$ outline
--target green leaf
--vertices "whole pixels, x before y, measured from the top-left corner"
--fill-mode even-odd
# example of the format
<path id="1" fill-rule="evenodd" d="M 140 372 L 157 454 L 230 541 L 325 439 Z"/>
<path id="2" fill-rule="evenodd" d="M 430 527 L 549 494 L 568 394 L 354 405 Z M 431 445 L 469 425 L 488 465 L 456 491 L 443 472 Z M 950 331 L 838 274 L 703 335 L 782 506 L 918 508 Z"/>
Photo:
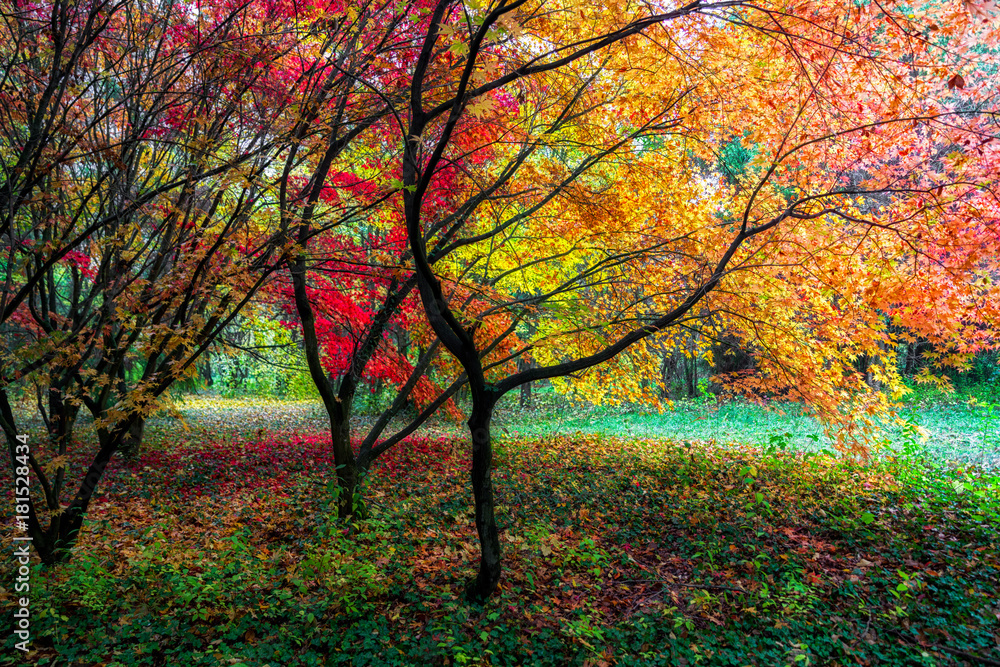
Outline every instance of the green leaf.
<path id="1" fill-rule="evenodd" d="M 870 512 L 866 511 L 860 515 L 861 521 L 867 525 L 872 523 L 875 519 L 874 515 Z"/>
<path id="2" fill-rule="evenodd" d="M 412 192 L 416 190 L 416 185 L 405 186 L 401 180 L 396 178 L 392 178 L 389 182 L 390 188 L 394 190 L 403 190 L 407 191 Z"/>

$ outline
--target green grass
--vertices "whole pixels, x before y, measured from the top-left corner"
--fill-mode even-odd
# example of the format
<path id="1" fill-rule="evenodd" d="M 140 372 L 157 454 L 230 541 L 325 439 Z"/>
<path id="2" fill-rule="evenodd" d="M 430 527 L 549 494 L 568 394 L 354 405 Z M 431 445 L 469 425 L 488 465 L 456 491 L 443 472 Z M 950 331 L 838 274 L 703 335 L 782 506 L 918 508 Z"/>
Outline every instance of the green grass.
<path id="1" fill-rule="evenodd" d="M 526 412 L 518 408 L 512 396 L 506 396 L 497 416 L 498 432 L 515 437 L 577 432 L 636 438 L 663 438 L 684 441 L 709 441 L 764 446 L 771 442 L 774 436 L 780 436 L 792 451 L 814 452 L 832 448 L 832 443 L 824 434 L 822 425 L 795 404 L 779 404 L 764 406 L 741 401 L 718 402 L 701 400 L 676 401 L 673 408 L 662 413 L 624 409 L 604 409 L 572 404 L 551 395 L 543 395 L 536 411 Z M 920 445 L 929 457 L 960 463 L 970 463 L 991 469 L 1000 467 L 1000 406 L 976 404 L 958 400 L 904 405 L 899 415 L 922 428 Z M 878 437 L 888 443 L 888 450 L 900 452 L 907 439 L 906 431 L 887 423 Z"/>
<path id="2" fill-rule="evenodd" d="M 568 407 L 553 409 L 541 416 L 524 414 L 509 408 L 498 420 L 502 431 L 530 436 L 558 433 L 579 432 L 641 438 L 667 438 L 676 440 L 730 442 L 753 444 L 766 443 L 772 434 L 791 432 L 795 441 L 805 447 L 813 441 L 807 437 L 812 434 L 822 438 L 822 428 L 815 420 L 803 414 L 797 406 L 768 410 L 752 404 L 733 402 L 718 404 L 699 401 L 679 401 L 673 408 L 662 413 L 616 410 L 612 411 L 583 407 Z"/>

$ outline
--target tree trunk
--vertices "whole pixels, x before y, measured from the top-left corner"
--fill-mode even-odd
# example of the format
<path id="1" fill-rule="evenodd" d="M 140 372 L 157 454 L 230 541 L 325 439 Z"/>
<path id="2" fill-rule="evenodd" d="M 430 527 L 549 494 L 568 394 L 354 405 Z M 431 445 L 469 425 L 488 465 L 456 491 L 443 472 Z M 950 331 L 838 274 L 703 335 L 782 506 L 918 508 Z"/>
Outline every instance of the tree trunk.
<path id="1" fill-rule="evenodd" d="M 532 382 L 526 382 L 520 386 L 520 397 L 519 404 L 522 409 L 530 409 L 532 406 Z M 522 357 L 518 359 L 518 372 L 526 370 L 531 366 L 530 362 L 526 362 Z"/>
<path id="2" fill-rule="evenodd" d="M 145 417 L 139 414 L 134 414 L 126 431 L 121 435 L 120 440 L 117 444 L 116 449 L 126 461 L 135 462 L 138 458 L 141 450 L 141 446 L 144 433 Z M 128 394 L 126 370 L 122 365 L 118 370 L 119 391 L 122 397 Z M 94 418 L 98 419 L 99 415 L 94 412 Z"/>
<path id="3" fill-rule="evenodd" d="M 107 465 L 114 451 L 114 446 L 101 448 L 88 470 L 79 490 L 68 507 L 51 517 L 48 529 L 43 530 L 36 514 L 33 502 L 29 502 L 28 532 L 33 538 L 32 542 L 42 562 L 47 566 L 68 561 L 75 545 L 91 499 Z"/>
<path id="4" fill-rule="evenodd" d="M 480 572 L 466 587 L 467 600 L 474 602 L 483 602 L 496 590 L 501 574 L 501 559 L 499 534 L 495 519 L 495 508 L 492 483 L 492 446 L 490 428 L 496 397 L 488 388 L 473 389 L 473 407 L 468 423 L 472 440 L 472 462 L 471 477 L 475 507 L 475 520 L 481 548 Z"/>
<path id="5" fill-rule="evenodd" d="M 50 387 L 49 394 L 49 413 L 47 423 L 50 443 L 59 457 L 65 456 L 73 435 L 73 431 L 80 407 L 62 398 L 62 388 L 54 389 Z M 67 466 L 63 465 L 57 469 L 45 499 L 49 510 L 57 510 L 59 506 L 59 498 L 62 491 Z"/>
<path id="6" fill-rule="evenodd" d="M 26 532 L 32 539 L 32 544 L 43 564 L 52 565 L 69 560 L 77 540 L 92 497 L 107 465 L 117 448 L 132 426 L 131 420 L 119 422 L 112 430 L 99 429 L 100 448 L 88 469 L 80 487 L 68 506 L 60 510 L 59 496 L 66 469 L 66 465 L 59 467 L 52 485 L 43 469 L 29 452 L 29 465 L 36 481 L 42 488 L 48 508 L 51 512 L 48 528 L 43 528 L 32 493 L 27 493 Z M 51 433 L 55 433 L 60 455 L 65 454 L 65 446 L 70 436 L 72 424 L 79 408 L 59 399 L 56 403 L 56 416 L 49 415 L 48 424 Z M 0 388 L 0 424 L 7 442 L 13 470 L 21 466 L 16 449 L 20 443 L 15 419 L 6 392 Z"/>
<path id="7" fill-rule="evenodd" d="M 353 395 L 348 400 L 340 402 L 339 409 L 330 412 L 331 435 L 331 442 L 337 466 L 338 490 L 338 515 L 342 520 L 354 515 L 363 515 L 363 505 L 354 502 L 359 491 L 359 473 L 357 463 L 352 450 L 350 421 L 353 399 Z"/>
<path id="8" fill-rule="evenodd" d="M 660 398 L 665 399 L 669 397 L 669 392 L 668 357 L 667 353 L 663 353 L 660 366 L 660 382 L 661 386 L 660 391 Z"/>
<path id="9" fill-rule="evenodd" d="M 532 407 L 532 386 L 530 382 L 521 385 L 520 390 L 520 408 L 529 409 Z"/>
<path id="10" fill-rule="evenodd" d="M 697 396 L 696 385 L 696 378 L 695 374 L 696 368 L 694 359 L 689 357 L 685 357 L 684 363 L 687 394 L 689 398 L 694 398 Z"/>
<path id="11" fill-rule="evenodd" d="M 49 389 L 49 398 L 48 429 L 50 441 L 55 449 L 60 455 L 65 454 L 65 450 L 72 438 L 73 428 L 79 411 L 79 407 L 64 399 L 63 392 L 69 383 L 63 382 L 57 385 L 53 384 Z"/>
<path id="12" fill-rule="evenodd" d="M 304 350 L 311 377 L 319 393 L 330 421 L 331 444 L 337 466 L 338 490 L 338 517 L 344 519 L 355 513 L 355 495 L 358 491 L 358 470 L 350 439 L 350 418 L 356 385 L 349 372 L 342 378 L 339 392 L 335 393 L 333 385 L 322 365 L 319 344 L 315 326 L 315 316 L 307 294 L 305 258 L 300 256 L 290 266 L 296 307 L 302 326 Z"/>
<path id="13" fill-rule="evenodd" d="M 66 508 L 52 514 L 47 528 L 42 527 L 41 519 L 37 516 L 34 500 L 29 495 L 28 508 L 27 533 L 32 537 L 32 543 L 43 564 L 50 565 L 68 561 L 76 542 L 91 500 L 104 471 L 122 439 L 128 435 L 129 426 L 125 425 L 110 433 L 105 432 L 100 449 L 89 467 L 78 491 L 70 503 Z M 64 468 L 58 474 L 63 474 Z"/>
<path id="14" fill-rule="evenodd" d="M 140 454 L 144 431 L 145 419 L 140 416 L 136 416 L 129 429 L 123 438 L 121 443 L 118 449 L 124 459 L 128 461 L 133 462 L 137 460 Z"/>

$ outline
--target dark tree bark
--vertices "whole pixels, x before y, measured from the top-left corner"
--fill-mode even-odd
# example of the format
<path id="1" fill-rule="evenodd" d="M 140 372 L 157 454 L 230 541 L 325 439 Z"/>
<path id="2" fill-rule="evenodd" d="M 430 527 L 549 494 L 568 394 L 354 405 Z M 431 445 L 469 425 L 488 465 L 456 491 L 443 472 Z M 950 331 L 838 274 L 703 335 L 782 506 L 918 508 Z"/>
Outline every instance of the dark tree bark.
<path id="1" fill-rule="evenodd" d="M 118 448 L 123 458 L 129 461 L 135 461 L 138 459 L 144 434 L 145 418 L 140 415 L 135 415 L 128 430 L 124 435 Z"/>
<path id="2" fill-rule="evenodd" d="M 206 355 L 203 365 L 201 366 L 202 376 L 206 384 L 205 387 L 212 388 L 214 380 L 210 354 Z"/>
<path id="3" fill-rule="evenodd" d="M 474 498 L 475 521 L 481 548 L 479 573 L 466 587 L 467 600 L 479 602 L 486 600 L 498 586 L 501 574 L 501 555 L 499 533 L 495 518 L 495 508 L 492 479 L 492 466 L 493 456 L 491 434 L 491 423 L 497 396 L 495 390 L 481 385 L 472 391 L 472 408 L 468 423 L 472 444 L 471 480 Z"/>
<path id="4" fill-rule="evenodd" d="M 684 357 L 684 365 L 687 395 L 689 398 L 693 398 L 697 397 L 697 369 L 696 360 L 692 357 Z"/>

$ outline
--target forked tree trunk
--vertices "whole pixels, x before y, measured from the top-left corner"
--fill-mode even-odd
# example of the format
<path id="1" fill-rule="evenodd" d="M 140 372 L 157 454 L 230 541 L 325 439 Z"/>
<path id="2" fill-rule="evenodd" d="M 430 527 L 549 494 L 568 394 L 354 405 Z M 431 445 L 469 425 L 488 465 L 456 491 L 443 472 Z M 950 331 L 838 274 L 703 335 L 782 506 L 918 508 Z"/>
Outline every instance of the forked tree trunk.
<path id="1" fill-rule="evenodd" d="M 32 543 L 42 563 L 49 566 L 68 561 L 75 546 L 91 499 L 114 450 L 102 447 L 89 468 L 79 490 L 69 506 L 51 516 L 48 528 L 43 529 L 39 518 L 36 513 L 34 503 L 29 499 L 29 517 L 27 523 L 27 532 L 32 538 Z"/>
<path id="2" fill-rule="evenodd" d="M 311 377 L 319 393 L 330 421 L 331 445 L 336 463 L 339 494 L 337 500 L 339 518 L 344 519 L 355 513 L 354 499 L 358 488 L 358 472 L 350 438 L 350 421 L 354 392 L 354 384 L 349 372 L 343 377 L 339 392 L 335 392 L 334 387 L 323 368 L 315 323 L 315 315 L 307 294 L 305 257 L 301 256 L 290 264 L 295 304 L 302 326 L 304 350 Z"/>
<path id="3" fill-rule="evenodd" d="M 58 487 L 51 486 L 40 467 L 32 466 L 32 476 L 41 476 L 38 480 L 46 490 L 46 504 L 51 506 L 54 497 L 56 503 L 55 512 L 51 514 L 47 527 L 43 527 L 32 495 L 28 493 L 26 531 L 32 539 L 32 544 L 44 565 L 52 565 L 69 560 L 76 542 L 91 500 L 105 469 L 121 440 L 128 432 L 129 424 L 123 423 L 111 431 L 105 431 L 102 437 L 100 449 L 89 467 L 80 487 L 67 507 L 58 510 Z M 0 411 L 12 465 L 16 468 L 20 466 L 15 452 L 18 442 L 15 424 L 6 395 L 0 390 Z M 57 473 L 57 481 L 61 482 L 65 467 Z"/>

